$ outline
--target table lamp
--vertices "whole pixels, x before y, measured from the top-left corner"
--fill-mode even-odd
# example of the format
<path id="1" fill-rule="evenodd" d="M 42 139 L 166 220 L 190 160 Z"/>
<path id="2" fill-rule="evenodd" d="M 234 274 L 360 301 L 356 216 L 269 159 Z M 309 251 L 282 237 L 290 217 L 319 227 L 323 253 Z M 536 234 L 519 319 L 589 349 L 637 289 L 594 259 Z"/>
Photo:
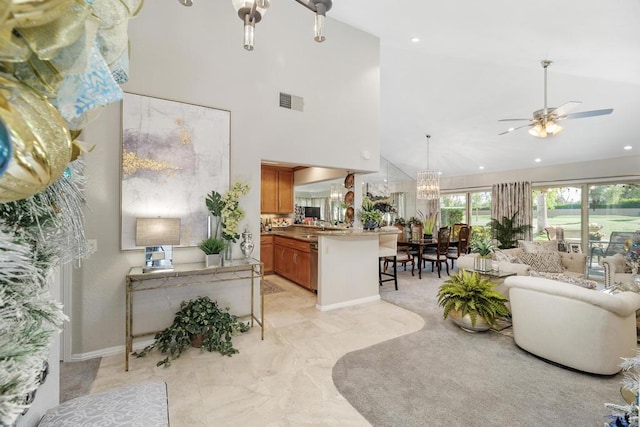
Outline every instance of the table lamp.
<path id="1" fill-rule="evenodd" d="M 173 271 L 172 254 L 172 245 L 180 245 L 180 228 L 181 220 L 178 218 L 136 218 L 136 246 L 145 246 L 145 264 L 143 268 L 144 273 L 150 272 Z"/>

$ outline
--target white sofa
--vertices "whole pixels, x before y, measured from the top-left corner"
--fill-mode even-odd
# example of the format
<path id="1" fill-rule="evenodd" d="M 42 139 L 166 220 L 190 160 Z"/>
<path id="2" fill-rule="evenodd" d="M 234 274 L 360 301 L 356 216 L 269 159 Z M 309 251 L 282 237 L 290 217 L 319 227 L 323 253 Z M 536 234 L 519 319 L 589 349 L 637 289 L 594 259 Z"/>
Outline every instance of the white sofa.
<path id="1" fill-rule="evenodd" d="M 563 270 L 562 274 L 579 278 L 584 277 L 586 266 L 587 255 L 580 253 L 573 253 L 557 252 L 560 256 Z M 529 276 L 533 268 L 529 265 L 512 261 L 500 261 L 493 258 L 492 262 L 497 262 L 500 271 L 513 272 L 522 276 Z M 462 256 L 458 260 L 458 269 L 472 270 L 474 267 L 474 261 L 478 254 L 473 253 Z M 522 248 L 514 248 L 500 251 L 515 260 L 520 254 L 524 252 Z"/>
<path id="2" fill-rule="evenodd" d="M 636 310 L 640 308 L 640 295 L 632 292 L 624 292 L 611 294 L 588 289 L 562 282 L 536 277 L 512 276 L 505 279 L 505 285 L 509 290 L 509 297 L 511 305 L 514 338 L 517 345 L 528 352 L 553 362 L 585 372 L 604 375 L 611 375 L 621 371 L 621 357 L 635 357 L 637 346 L 636 323 Z"/>

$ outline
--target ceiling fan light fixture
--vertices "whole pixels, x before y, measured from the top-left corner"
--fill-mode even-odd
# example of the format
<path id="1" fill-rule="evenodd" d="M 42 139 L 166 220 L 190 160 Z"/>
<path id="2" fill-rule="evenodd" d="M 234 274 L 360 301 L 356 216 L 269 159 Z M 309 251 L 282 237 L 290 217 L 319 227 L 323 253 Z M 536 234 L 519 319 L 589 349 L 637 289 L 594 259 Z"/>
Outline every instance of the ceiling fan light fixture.
<path id="1" fill-rule="evenodd" d="M 550 136 L 556 135 L 561 132 L 564 128 L 552 120 L 545 123 L 538 123 L 532 127 L 528 132 L 532 135 L 540 138 L 544 138 Z"/>

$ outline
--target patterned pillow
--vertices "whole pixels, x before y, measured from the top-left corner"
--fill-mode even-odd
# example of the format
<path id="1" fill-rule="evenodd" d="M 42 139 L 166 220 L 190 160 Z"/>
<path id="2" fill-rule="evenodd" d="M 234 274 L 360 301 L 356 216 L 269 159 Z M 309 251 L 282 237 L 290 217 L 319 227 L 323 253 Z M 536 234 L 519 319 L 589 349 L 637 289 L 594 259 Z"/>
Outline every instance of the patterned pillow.
<path id="1" fill-rule="evenodd" d="M 564 271 L 562 266 L 561 257 L 557 251 L 552 253 L 523 253 L 518 256 L 521 262 L 530 266 L 533 270 L 541 272 L 560 273 Z"/>
<path id="2" fill-rule="evenodd" d="M 535 277 L 541 277 L 563 282 L 568 283 L 582 287 L 590 289 L 595 289 L 597 286 L 597 282 L 590 280 L 578 277 L 565 275 L 560 273 L 554 273 L 534 271 L 530 271 L 530 276 Z"/>
<path id="3" fill-rule="evenodd" d="M 511 263 L 518 262 L 518 258 L 516 256 L 512 256 L 502 250 L 498 249 L 496 249 L 495 251 L 494 249 L 494 254 L 493 259 L 494 259 L 499 262 L 506 262 Z"/>
<path id="4" fill-rule="evenodd" d="M 552 252 L 558 252 L 558 243 L 556 240 L 544 241 L 532 241 L 518 240 L 518 246 L 528 253 L 538 253 L 543 252 L 547 253 Z"/>

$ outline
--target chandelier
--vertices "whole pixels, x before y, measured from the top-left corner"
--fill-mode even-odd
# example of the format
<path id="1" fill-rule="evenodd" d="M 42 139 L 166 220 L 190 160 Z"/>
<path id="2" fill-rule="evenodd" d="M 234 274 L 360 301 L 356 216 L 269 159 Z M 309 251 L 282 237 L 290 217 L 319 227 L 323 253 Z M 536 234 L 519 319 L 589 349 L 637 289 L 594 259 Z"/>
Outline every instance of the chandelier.
<path id="1" fill-rule="evenodd" d="M 429 141 L 431 136 L 427 133 L 427 169 L 417 173 L 417 199 L 428 200 L 432 200 L 439 199 L 440 183 L 439 185 L 440 173 L 438 170 L 433 170 L 429 168 Z"/>
<path id="2" fill-rule="evenodd" d="M 244 23 L 244 48 L 251 52 L 254 48 L 254 42 L 255 24 L 260 22 L 270 5 L 270 0 L 232 0 L 233 5 L 240 18 Z M 332 0 L 294 0 L 305 7 L 315 13 L 314 39 L 317 43 L 325 41 L 324 29 L 325 25 L 326 12 L 332 8 Z M 181 5 L 188 6 L 193 6 L 193 0 L 178 0 Z"/>

